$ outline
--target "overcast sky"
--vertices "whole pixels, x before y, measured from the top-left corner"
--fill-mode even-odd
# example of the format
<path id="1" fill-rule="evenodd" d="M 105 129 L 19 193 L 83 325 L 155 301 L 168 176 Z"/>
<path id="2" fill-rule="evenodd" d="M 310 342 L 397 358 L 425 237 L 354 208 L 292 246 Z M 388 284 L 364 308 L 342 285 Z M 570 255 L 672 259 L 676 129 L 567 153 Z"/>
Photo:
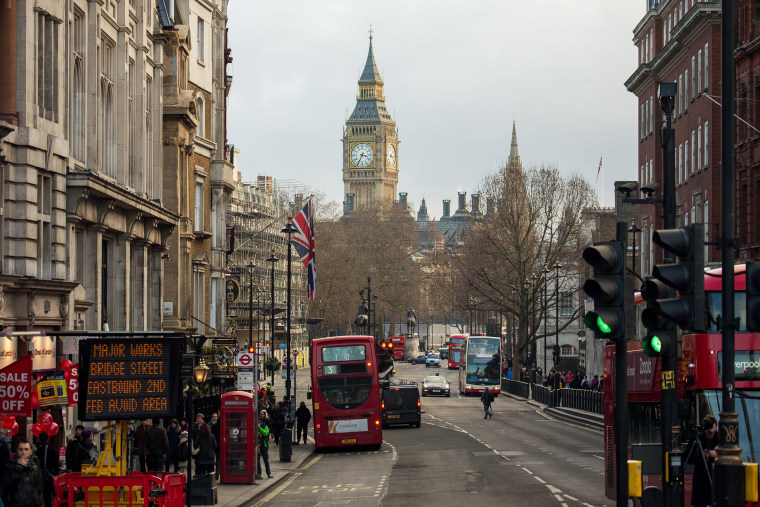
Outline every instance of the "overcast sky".
<path id="1" fill-rule="evenodd" d="M 519 152 L 524 166 L 554 164 L 565 174 L 580 173 L 594 184 L 601 155 L 604 168 L 596 186 L 601 203 L 613 205 L 613 181 L 637 178 L 637 108 L 635 96 L 625 89 L 624 83 L 637 67 L 632 31 L 645 13 L 645 0 L 492 0 L 388 0 L 380 1 L 335 0 L 229 1 L 229 43 L 234 61 L 228 70 L 234 77 L 229 99 L 228 140 L 241 150 L 239 164 L 245 182 L 261 174 L 301 182 L 326 194 L 328 200 L 343 202 L 341 140 L 348 109 L 352 111 L 356 102 L 357 82 L 368 55 L 370 23 L 376 61 L 385 85 L 386 106 L 395 117 L 400 137 L 398 192 L 407 192 L 415 211 L 424 196 L 431 217 L 441 217 L 443 199 L 451 199 L 455 211 L 458 191 L 473 192 L 486 176 L 504 163 L 509 153 L 513 118 L 516 122 Z"/>

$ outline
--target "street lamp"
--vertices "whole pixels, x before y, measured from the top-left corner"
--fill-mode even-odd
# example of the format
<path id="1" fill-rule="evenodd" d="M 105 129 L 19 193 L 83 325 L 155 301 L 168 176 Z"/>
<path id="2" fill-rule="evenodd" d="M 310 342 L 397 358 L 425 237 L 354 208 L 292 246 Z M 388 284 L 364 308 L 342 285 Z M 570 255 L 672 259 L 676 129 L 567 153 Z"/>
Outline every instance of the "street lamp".
<path id="1" fill-rule="evenodd" d="M 193 367 L 193 377 L 196 383 L 200 384 L 206 381 L 209 372 L 209 368 L 205 363 L 204 359 L 201 357 L 197 366 Z M 186 506 L 191 507 L 192 491 L 192 459 L 189 459 L 187 467 L 186 500 Z M 188 421 L 192 420 L 192 398 L 185 390 L 185 401 Z M 188 431 L 188 444 L 190 449 L 192 449 L 194 444 L 192 437 L 192 431 Z"/>
<path id="2" fill-rule="evenodd" d="M 628 228 L 628 232 L 632 233 L 632 269 L 634 276 L 638 276 L 636 270 L 636 234 L 642 231 L 642 229 L 636 226 L 636 220 L 634 217 L 631 222 L 631 226 Z"/>
<path id="3" fill-rule="evenodd" d="M 255 266 L 252 258 L 250 258 L 250 261 L 247 267 L 249 268 L 249 333 L 248 348 L 250 349 L 253 345 L 253 279 L 253 273 Z"/>
<path id="4" fill-rule="evenodd" d="M 205 364 L 205 360 L 200 357 L 198 365 L 194 367 L 193 371 L 194 373 L 194 377 L 197 383 L 202 383 L 206 381 L 209 370 L 209 367 Z"/>
<path id="5" fill-rule="evenodd" d="M 473 297 L 468 297 L 467 307 L 469 311 L 469 334 L 472 334 L 473 330 L 472 321 Z"/>
<path id="6" fill-rule="evenodd" d="M 546 374 L 547 363 L 546 365 L 547 354 L 546 352 L 547 346 L 548 333 L 547 330 L 548 311 L 547 296 L 547 285 L 548 277 L 547 275 L 550 271 L 547 263 L 545 263 L 542 270 L 543 278 L 543 299 L 544 307 L 543 311 L 544 319 L 544 339 L 543 362 L 543 374 Z"/>
<path id="7" fill-rule="evenodd" d="M 559 324 L 559 270 L 561 267 L 558 258 L 553 266 L 555 270 L 556 275 L 555 276 L 555 347 L 553 356 L 554 358 L 554 366 L 556 369 L 559 358 L 558 332 Z"/>
<path id="8" fill-rule="evenodd" d="M 433 322 L 433 309 L 429 309 L 429 314 L 430 330 L 429 334 L 431 338 L 431 343 L 434 347 L 434 343 Z"/>
<path id="9" fill-rule="evenodd" d="M 294 419 L 293 413 L 295 409 L 294 404 L 290 398 L 291 388 L 291 380 L 290 376 L 291 370 L 291 268 L 292 248 L 291 237 L 292 233 L 297 232 L 296 228 L 292 223 L 292 217 L 288 217 L 288 221 L 280 231 L 288 235 L 287 281 L 287 297 L 286 320 L 286 355 L 287 359 L 286 364 L 286 395 L 287 399 L 290 404 L 291 419 Z"/>
<path id="10" fill-rule="evenodd" d="M 535 283 L 538 278 L 533 271 L 530 277 L 531 285 L 532 289 L 531 293 L 532 301 L 532 311 L 531 324 L 533 336 L 533 340 L 531 346 L 531 366 L 533 367 L 537 362 L 537 347 L 535 335 L 536 329 L 535 316 L 536 310 L 535 306 L 536 302 L 535 293 Z"/>
<path id="11" fill-rule="evenodd" d="M 526 352 L 523 357 L 529 361 L 530 359 L 530 349 L 527 349 L 529 343 L 530 335 L 529 315 L 530 311 L 528 296 L 528 290 L 531 285 L 530 279 L 526 278 L 523 283 L 523 286 L 525 290 L 525 311 L 525 324 L 524 322 L 526 340 Z"/>
<path id="12" fill-rule="evenodd" d="M 279 259 L 274 255 L 275 251 L 272 248 L 270 257 L 265 260 L 271 263 L 271 276 L 270 280 L 271 296 L 271 312 L 270 331 L 271 353 L 271 358 L 274 359 L 274 339 L 275 323 L 274 319 L 275 311 L 275 287 L 274 282 L 275 264 Z M 274 384 L 274 369 L 272 369 L 272 379 L 271 377 L 272 387 Z"/>

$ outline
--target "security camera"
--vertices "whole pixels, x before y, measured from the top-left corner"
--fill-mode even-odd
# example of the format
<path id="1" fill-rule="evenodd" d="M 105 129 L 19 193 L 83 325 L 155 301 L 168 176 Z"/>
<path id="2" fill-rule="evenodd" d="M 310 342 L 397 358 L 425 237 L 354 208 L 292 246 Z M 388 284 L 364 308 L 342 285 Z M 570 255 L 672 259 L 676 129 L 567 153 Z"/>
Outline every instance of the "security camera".
<path id="1" fill-rule="evenodd" d="M 659 183 L 655 182 L 645 187 L 642 187 L 641 190 L 647 197 L 652 197 L 655 192 L 659 189 Z"/>
<path id="2" fill-rule="evenodd" d="M 618 191 L 626 194 L 626 198 L 630 198 L 631 194 L 637 191 L 638 187 L 638 183 L 633 181 L 630 182 L 622 183 L 617 188 Z"/>

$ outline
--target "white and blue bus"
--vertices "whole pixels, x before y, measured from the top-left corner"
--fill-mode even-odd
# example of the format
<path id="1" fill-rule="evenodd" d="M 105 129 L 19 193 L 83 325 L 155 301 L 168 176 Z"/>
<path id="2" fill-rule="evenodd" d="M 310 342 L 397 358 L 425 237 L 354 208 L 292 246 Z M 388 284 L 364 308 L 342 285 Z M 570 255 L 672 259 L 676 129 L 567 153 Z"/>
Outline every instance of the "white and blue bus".
<path id="1" fill-rule="evenodd" d="M 495 396 L 500 393 L 500 373 L 502 369 L 501 341 L 499 337 L 476 336 L 468 336 L 460 364 L 459 375 L 459 393 L 465 395 L 482 393 L 487 386 Z"/>

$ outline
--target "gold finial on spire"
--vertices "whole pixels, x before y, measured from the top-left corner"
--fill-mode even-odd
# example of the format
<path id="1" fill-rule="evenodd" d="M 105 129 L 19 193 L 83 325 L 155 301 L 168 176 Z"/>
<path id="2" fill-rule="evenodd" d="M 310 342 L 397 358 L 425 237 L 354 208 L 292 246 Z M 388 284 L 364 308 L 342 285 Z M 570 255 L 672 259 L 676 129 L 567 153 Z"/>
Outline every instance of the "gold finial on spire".
<path id="1" fill-rule="evenodd" d="M 369 32 L 369 37 L 371 41 L 373 38 L 373 29 L 371 23 L 370 25 Z"/>

